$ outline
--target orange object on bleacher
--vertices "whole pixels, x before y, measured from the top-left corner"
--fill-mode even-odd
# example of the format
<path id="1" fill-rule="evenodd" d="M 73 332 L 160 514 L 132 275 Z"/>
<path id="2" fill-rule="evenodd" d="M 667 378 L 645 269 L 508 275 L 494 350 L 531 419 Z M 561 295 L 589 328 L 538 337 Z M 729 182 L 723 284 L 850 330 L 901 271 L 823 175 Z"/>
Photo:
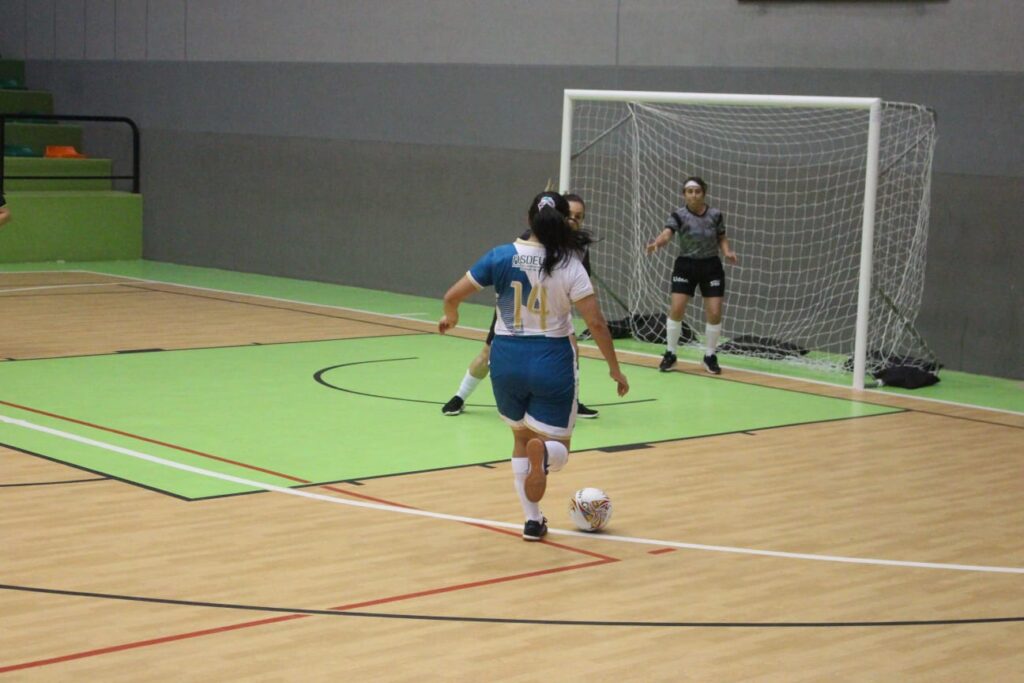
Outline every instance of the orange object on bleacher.
<path id="1" fill-rule="evenodd" d="M 79 153 L 74 146 L 64 146 L 48 145 L 45 149 L 44 157 L 49 158 L 86 158 L 86 155 Z"/>

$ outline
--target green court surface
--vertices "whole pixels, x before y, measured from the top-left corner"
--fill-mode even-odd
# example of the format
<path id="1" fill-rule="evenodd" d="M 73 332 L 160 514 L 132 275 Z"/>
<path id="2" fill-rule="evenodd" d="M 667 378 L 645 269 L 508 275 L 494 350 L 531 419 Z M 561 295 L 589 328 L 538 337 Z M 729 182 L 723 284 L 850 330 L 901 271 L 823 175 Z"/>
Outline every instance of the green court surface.
<path id="1" fill-rule="evenodd" d="M 50 270 L 83 270 L 204 288 L 272 297 L 287 300 L 351 308 L 388 315 L 395 315 L 432 322 L 441 316 L 440 299 L 385 292 L 354 287 L 268 276 L 139 260 L 101 262 L 0 264 L 0 272 L 16 272 Z M 882 393 L 903 394 L 917 398 L 990 408 L 1024 414 L 1024 381 L 942 370 L 940 384 L 916 390 L 887 387 L 873 390 Z M 793 364 L 722 354 L 720 361 L 724 367 L 785 376 L 847 387 L 851 385 L 851 375 L 811 369 Z M 464 327 L 487 330 L 493 309 L 484 305 L 467 304 L 462 307 L 460 324 Z M 658 345 L 628 339 L 615 341 L 618 349 L 658 356 L 664 349 Z M 679 355 L 681 361 L 699 362 L 700 352 L 694 347 L 685 347 Z"/>
<path id="2" fill-rule="evenodd" d="M 457 418 L 441 416 L 440 405 L 449 398 L 479 342 L 428 334 L 178 351 L 148 352 L 0 363 L 0 415 L 62 432 L 45 434 L 20 424 L 0 422 L 1 443 L 190 499 L 250 491 L 253 487 L 175 469 L 95 445 L 69 440 L 68 434 L 260 483 L 284 486 L 352 480 L 505 460 L 510 455 L 511 435 L 493 408 L 489 386 L 481 386 L 471 399 L 468 411 Z M 647 367 L 627 367 L 633 390 L 624 400 L 617 397 L 602 360 L 582 359 L 581 379 L 586 403 L 602 408 L 601 418 L 578 426 L 573 444 L 574 451 L 891 413 L 890 408 L 679 373 L 664 374 Z"/>

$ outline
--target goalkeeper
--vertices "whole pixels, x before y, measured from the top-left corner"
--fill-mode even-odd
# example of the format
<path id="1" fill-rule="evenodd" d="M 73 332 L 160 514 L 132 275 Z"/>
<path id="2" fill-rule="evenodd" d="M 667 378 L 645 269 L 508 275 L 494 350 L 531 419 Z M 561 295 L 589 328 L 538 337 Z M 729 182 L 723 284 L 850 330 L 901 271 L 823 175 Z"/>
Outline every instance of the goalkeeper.
<path id="1" fill-rule="evenodd" d="M 491 345 L 494 339 L 497 316 L 495 312 L 492 320 L 487 338 L 481 351 L 471 362 L 457 392 L 442 408 L 442 414 L 449 416 L 458 415 L 464 411 L 465 402 L 483 379 L 488 376 Z M 569 202 L 570 213 L 566 220 L 574 231 L 582 229 L 585 216 L 585 204 L 578 194 L 564 194 L 565 199 Z M 587 419 L 597 418 L 599 411 L 577 402 L 577 417 Z M 591 271 L 588 249 L 583 247 L 582 263 L 589 277 Z M 530 233 L 529 229 L 520 236 L 521 239 L 529 239 Z M 575 335 L 572 341 L 575 345 Z"/>
<path id="2" fill-rule="evenodd" d="M 672 212 L 666 221 L 664 230 L 645 247 L 648 254 L 652 254 L 669 243 L 674 235 L 678 241 L 679 253 L 673 267 L 671 283 L 671 303 L 666 323 L 667 347 L 659 366 L 660 371 L 668 373 L 677 362 L 676 352 L 687 305 L 699 286 L 703 300 L 706 318 L 704 367 L 710 374 L 721 375 L 716 353 L 721 330 L 722 307 L 725 285 L 725 274 L 719 250 L 731 264 L 739 263 L 726 235 L 722 211 L 705 204 L 707 185 L 703 179 L 692 175 L 684 181 L 683 190 L 685 205 Z"/>

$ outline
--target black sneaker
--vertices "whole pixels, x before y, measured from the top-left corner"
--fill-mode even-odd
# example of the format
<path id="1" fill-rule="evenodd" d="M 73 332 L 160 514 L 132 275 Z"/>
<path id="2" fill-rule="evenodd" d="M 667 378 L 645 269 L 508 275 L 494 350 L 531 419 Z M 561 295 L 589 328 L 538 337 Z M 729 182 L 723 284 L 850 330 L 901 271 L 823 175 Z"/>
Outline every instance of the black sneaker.
<path id="1" fill-rule="evenodd" d="M 577 417 L 585 419 L 593 419 L 598 417 L 600 411 L 593 409 L 589 408 L 582 403 L 578 403 L 577 408 Z"/>
<path id="2" fill-rule="evenodd" d="M 451 398 L 442 408 L 442 414 L 449 416 L 455 416 L 463 412 L 464 406 L 464 400 L 457 395 Z"/>
<path id="3" fill-rule="evenodd" d="M 722 371 L 718 363 L 716 354 L 705 355 L 703 359 L 703 364 L 708 373 L 716 375 L 720 375 Z"/>
<path id="4" fill-rule="evenodd" d="M 539 541 L 547 534 L 548 530 L 546 522 L 546 517 L 540 521 L 530 520 L 525 523 L 523 534 L 523 540 L 528 541 Z"/>
<path id="5" fill-rule="evenodd" d="M 666 350 L 659 365 L 659 370 L 662 372 L 669 372 L 677 362 L 677 357 L 675 353 Z"/>

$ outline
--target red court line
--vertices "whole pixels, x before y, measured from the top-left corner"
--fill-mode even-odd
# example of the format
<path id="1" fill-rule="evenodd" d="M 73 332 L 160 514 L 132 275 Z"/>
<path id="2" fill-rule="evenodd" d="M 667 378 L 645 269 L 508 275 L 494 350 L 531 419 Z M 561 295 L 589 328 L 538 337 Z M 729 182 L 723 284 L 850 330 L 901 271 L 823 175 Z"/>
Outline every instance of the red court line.
<path id="1" fill-rule="evenodd" d="M 662 554 L 671 552 L 675 552 L 676 548 L 662 548 L 658 549 L 649 551 L 647 552 L 654 555 L 658 554 Z"/>
<path id="2" fill-rule="evenodd" d="M 306 480 L 271 470 L 181 446 L 81 420 L 22 405 L 0 400 L 0 404 L 57 419 L 153 444 L 184 452 L 267 474 L 299 483 L 312 483 Z"/>
<path id="3" fill-rule="evenodd" d="M 304 484 L 311 484 L 314 482 L 291 475 L 233 460 L 170 443 L 107 427 L 86 421 L 6 401 L 0 399 L 0 405 L 3 405 L 107 432 L 203 457 L 272 475 L 281 478 Z M 411 509 L 419 509 L 414 507 L 337 488 L 330 485 L 324 485 L 323 488 L 345 495 L 393 506 Z M 618 559 L 605 555 L 568 546 L 550 541 L 544 541 L 547 545 L 610 561 Z M 476 523 L 463 522 L 466 524 L 491 531 L 516 536 L 520 535 L 516 532 Z"/>
<path id="4" fill-rule="evenodd" d="M 4 673 L 54 664 L 166 643 L 218 634 L 226 632 L 318 616 L 306 614 L 294 614 L 252 621 L 132 642 L 38 660 L 0 667 L 0 673 Z M 619 561 L 615 559 L 610 559 L 535 571 L 454 585 L 332 607 L 327 609 L 342 611 L 348 611 L 353 609 L 490 585 L 592 567 Z"/>
<path id="5" fill-rule="evenodd" d="M 483 580 L 383 598 L 331 608 L 340 611 L 443 593 L 591 567 L 618 561 L 620 559 L 546 540 L 544 544 L 557 548 L 598 558 L 596 561 Z M 308 617 L 313 615 L 288 615 L 227 626 L 139 641 L 4 667 L 0 667 L 0 673 L 41 666 L 164 643 Z M 310 484 L 308 480 L 234 461 L 214 455 L 49 412 L 0 400 L 0 404 L 139 440 L 259 471 L 301 483 Z M 322 488 L 353 497 L 409 509 L 417 508 L 326 485 Z M 519 537 L 517 532 L 476 523 L 464 523 L 482 529 Z"/>

